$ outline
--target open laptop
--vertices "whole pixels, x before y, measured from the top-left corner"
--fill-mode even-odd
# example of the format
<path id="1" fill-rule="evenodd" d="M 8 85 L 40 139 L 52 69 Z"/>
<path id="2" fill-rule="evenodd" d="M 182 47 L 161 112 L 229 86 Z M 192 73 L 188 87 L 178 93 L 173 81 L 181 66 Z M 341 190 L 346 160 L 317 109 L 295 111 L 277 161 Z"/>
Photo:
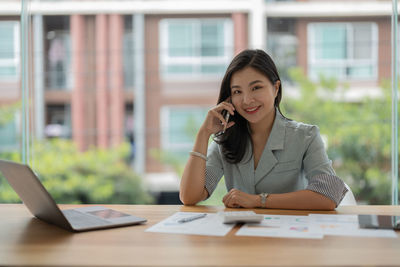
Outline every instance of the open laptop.
<path id="1" fill-rule="evenodd" d="M 34 216 L 48 223 L 56 225 L 70 231 L 75 231 L 77 232 L 116 227 L 143 223 L 148 220 L 134 216 L 101 206 L 91 206 L 73 209 L 61 210 L 57 205 L 49 193 L 44 187 L 38 178 L 30 168 L 29 166 L 9 161 L 0 160 L 0 170 L 23 202 Z"/>

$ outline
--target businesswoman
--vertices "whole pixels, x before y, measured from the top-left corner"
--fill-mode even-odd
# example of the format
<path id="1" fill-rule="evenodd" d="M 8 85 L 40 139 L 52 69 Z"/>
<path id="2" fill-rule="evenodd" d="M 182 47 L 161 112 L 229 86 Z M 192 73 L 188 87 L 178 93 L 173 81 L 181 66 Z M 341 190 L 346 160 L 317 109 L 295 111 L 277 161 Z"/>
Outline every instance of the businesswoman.
<path id="1" fill-rule="evenodd" d="M 180 186 L 180 199 L 186 205 L 193 205 L 208 198 L 214 190 L 223 175 L 228 191 L 222 200 L 226 207 L 297 209 L 331 210 L 337 207 L 347 191 L 343 181 L 336 176 L 327 155 L 317 126 L 310 125 L 287 119 L 280 110 L 280 103 L 282 96 L 282 86 L 276 67 L 270 56 L 261 50 L 245 50 L 237 55 L 229 65 L 222 81 L 217 105 L 208 111 L 206 118 L 197 134 L 194 146 L 184 170 Z M 209 137 L 214 135 L 213 141 L 209 146 Z M 229 112 L 229 119 L 222 113 Z"/>

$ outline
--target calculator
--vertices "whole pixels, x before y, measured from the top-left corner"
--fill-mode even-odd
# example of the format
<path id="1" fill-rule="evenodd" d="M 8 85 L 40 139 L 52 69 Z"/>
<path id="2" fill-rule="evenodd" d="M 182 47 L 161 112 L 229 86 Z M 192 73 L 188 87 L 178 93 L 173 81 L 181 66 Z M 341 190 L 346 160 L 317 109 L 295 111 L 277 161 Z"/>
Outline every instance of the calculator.
<path id="1" fill-rule="evenodd" d="M 218 216 L 222 219 L 223 223 L 229 224 L 232 223 L 258 223 L 262 221 L 264 217 L 263 215 L 255 213 L 254 211 L 220 211 L 222 212 L 218 212 Z"/>

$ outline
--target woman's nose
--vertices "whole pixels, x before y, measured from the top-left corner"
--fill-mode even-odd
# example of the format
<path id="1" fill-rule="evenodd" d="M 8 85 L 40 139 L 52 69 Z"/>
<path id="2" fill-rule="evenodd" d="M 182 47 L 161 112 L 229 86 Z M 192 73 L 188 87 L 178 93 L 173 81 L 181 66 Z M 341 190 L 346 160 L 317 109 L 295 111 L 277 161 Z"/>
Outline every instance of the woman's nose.
<path id="1" fill-rule="evenodd" d="M 253 102 L 254 100 L 251 94 L 244 94 L 243 97 L 243 103 L 245 104 L 249 104 Z"/>

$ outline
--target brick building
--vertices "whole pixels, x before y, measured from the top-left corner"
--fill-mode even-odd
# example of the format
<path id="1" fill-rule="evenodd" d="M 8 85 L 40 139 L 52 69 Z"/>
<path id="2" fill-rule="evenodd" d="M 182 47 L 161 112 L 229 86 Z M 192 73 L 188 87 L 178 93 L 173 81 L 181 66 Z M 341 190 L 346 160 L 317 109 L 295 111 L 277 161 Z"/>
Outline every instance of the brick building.
<path id="1" fill-rule="evenodd" d="M 283 79 L 287 79 L 287 68 L 293 66 L 301 66 L 310 78 L 315 78 L 321 72 L 347 82 L 351 88 L 344 100 L 356 101 L 359 96 L 365 94 L 379 95 L 379 84 L 383 79 L 390 78 L 391 50 L 391 1 L 358 1 L 316 0 L 304 1 L 220 0 L 208 1 L 190 0 L 102 1 L 90 0 L 50 1 L 29 1 L 29 11 L 32 15 L 30 30 L 30 54 L 33 103 L 32 111 L 35 137 L 39 139 L 54 136 L 61 136 L 73 139 L 82 151 L 93 145 L 106 148 L 118 144 L 134 135 L 137 149 L 135 168 L 139 173 L 161 173 L 168 169 L 150 155 L 151 149 L 160 149 L 186 155 L 191 146 L 191 138 L 186 128 L 188 124 L 198 125 L 202 120 L 206 111 L 216 103 L 221 79 L 227 65 L 235 54 L 245 48 L 264 48 L 275 58 Z M 5 0 L 0 2 L 0 82 L 0 105 L 12 103 L 21 99 L 20 80 L 20 1 Z M 13 122 L 2 126 L 0 146 L 3 150 L 11 147 L 19 130 L 18 113 Z M 296 89 L 287 81 L 286 93 Z"/>

